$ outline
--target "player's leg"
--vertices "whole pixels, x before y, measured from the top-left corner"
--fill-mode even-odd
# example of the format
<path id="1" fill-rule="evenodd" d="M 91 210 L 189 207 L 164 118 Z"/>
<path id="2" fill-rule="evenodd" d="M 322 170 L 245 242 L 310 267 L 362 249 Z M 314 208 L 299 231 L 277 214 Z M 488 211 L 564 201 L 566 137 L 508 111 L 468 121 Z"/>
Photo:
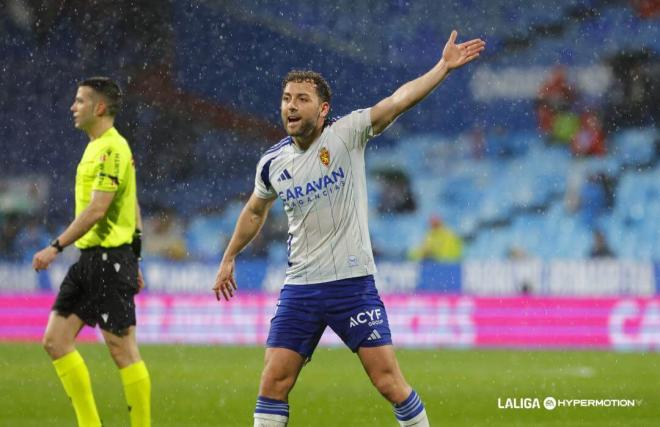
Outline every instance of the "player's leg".
<path id="1" fill-rule="evenodd" d="M 265 364 L 261 379 L 258 397 L 254 415 L 254 427 L 283 427 L 287 425 L 289 416 L 288 396 L 296 381 L 305 361 L 310 359 L 326 326 L 322 319 L 319 307 L 318 290 L 316 285 L 292 286 L 286 285 L 281 291 L 277 309 L 270 326 L 265 357 Z"/>
<path id="2" fill-rule="evenodd" d="M 384 397 L 393 404 L 396 418 L 401 426 L 413 426 L 422 427 L 429 426 L 428 420 L 424 406 L 420 398 L 405 380 L 401 371 L 392 345 L 386 345 L 375 347 L 359 347 L 358 355 L 367 374 L 373 384 Z"/>
<path id="3" fill-rule="evenodd" d="M 386 310 L 375 286 L 373 275 L 338 281 L 335 286 L 327 290 L 326 298 L 336 302 L 327 310 L 328 324 L 352 351 L 357 353 L 373 384 L 385 398 L 393 404 L 396 417 L 402 426 L 427 426 L 428 422 L 425 411 L 420 399 L 406 382 L 402 374 L 393 350 L 390 330 Z"/>
<path id="4" fill-rule="evenodd" d="M 287 425 L 289 415 L 288 396 L 293 387 L 304 364 L 304 358 L 297 352 L 284 348 L 267 348 L 265 354 L 265 362 L 259 388 L 259 394 L 254 415 L 254 427 L 282 427 Z"/>
<path id="5" fill-rule="evenodd" d="M 43 346 L 53 361 L 53 365 L 68 397 L 73 405 L 77 420 L 79 426 L 100 426 L 101 422 L 95 402 L 92 390 L 89 372 L 82 357 L 75 347 L 75 339 L 85 323 L 75 314 L 71 314 L 65 317 L 52 310 L 43 338 Z"/>
<path id="6" fill-rule="evenodd" d="M 271 399 L 287 401 L 289 392 L 291 391 L 304 364 L 304 359 L 300 354 L 291 350 L 284 348 L 267 348 L 265 352 L 264 365 L 259 388 L 259 395 Z"/>
<path id="7" fill-rule="evenodd" d="M 389 401 L 393 403 L 398 403 L 402 402 L 410 395 L 411 389 L 404 378 L 397 361 L 392 345 L 377 347 L 363 347 L 359 348 L 357 353 L 364 368 L 372 383 L 383 396 Z"/>
<path id="8" fill-rule="evenodd" d="M 102 330 L 102 333 L 111 356 L 119 370 L 130 415 L 131 427 L 146 427 L 151 425 L 151 387 L 150 376 L 146 366 L 140 355 L 137 343 L 135 326 L 131 326 L 118 333 Z"/>

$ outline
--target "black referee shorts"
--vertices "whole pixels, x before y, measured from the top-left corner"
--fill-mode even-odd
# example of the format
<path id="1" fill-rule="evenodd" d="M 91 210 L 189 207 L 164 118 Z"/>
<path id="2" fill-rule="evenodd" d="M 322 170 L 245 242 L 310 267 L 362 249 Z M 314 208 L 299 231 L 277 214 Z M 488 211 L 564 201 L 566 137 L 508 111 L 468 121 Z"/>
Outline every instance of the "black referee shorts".
<path id="1" fill-rule="evenodd" d="M 52 309 L 62 316 L 68 317 L 72 312 L 82 319 L 88 326 L 95 327 L 98 323 L 100 328 L 120 336 L 125 335 L 128 327 L 135 325 L 136 320 L 134 296 L 138 291 L 138 262 L 129 244 L 114 248 L 106 248 L 98 247 L 82 250 L 79 260 L 69 268 L 68 272 L 62 283 L 57 297 Z"/>

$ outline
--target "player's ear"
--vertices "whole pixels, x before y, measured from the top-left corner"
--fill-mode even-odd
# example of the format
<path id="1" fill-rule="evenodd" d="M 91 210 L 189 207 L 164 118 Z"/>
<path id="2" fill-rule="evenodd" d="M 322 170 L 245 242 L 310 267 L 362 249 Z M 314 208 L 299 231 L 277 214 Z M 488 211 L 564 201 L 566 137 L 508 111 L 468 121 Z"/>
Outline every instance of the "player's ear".
<path id="1" fill-rule="evenodd" d="M 330 104 L 327 102 L 322 102 L 321 105 L 321 109 L 320 116 L 325 119 L 328 115 L 330 110 Z"/>

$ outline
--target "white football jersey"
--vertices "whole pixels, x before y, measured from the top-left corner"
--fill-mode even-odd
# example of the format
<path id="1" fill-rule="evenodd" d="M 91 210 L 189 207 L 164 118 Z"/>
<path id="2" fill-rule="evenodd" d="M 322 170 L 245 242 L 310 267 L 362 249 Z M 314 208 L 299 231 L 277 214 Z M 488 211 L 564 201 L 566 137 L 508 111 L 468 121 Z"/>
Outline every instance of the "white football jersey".
<path id="1" fill-rule="evenodd" d="M 312 284 L 368 275 L 376 272 L 368 229 L 368 215 L 366 177 L 364 155 L 367 140 L 373 136 L 369 108 L 355 111 L 328 124 L 317 138 L 305 152 L 298 149 L 291 137 L 287 137 L 268 150 L 258 163 L 255 181 L 255 196 L 265 199 L 281 198 L 288 218 L 288 238 L 287 242 L 288 262 L 285 284 Z"/>

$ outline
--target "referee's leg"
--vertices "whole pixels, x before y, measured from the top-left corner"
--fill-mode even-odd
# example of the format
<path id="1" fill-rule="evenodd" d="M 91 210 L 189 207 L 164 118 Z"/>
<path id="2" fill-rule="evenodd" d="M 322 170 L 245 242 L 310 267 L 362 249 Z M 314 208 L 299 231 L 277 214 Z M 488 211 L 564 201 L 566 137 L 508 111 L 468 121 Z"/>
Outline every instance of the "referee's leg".
<path id="1" fill-rule="evenodd" d="M 42 342 L 44 348 L 52 360 L 56 360 L 76 350 L 75 347 L 75 340 L 78 334 L 84 325 L 84 323 L 76 314 L 71 314 L 65 317 L 59 314 L 55 311 L 51 311 Z"/>
<path id="2" fill-rule="evenodd" d="M 53 365 L 74 408 L 79 426 L 102 426 L 93 395 L 89 373 L 85 363 L 82 357 L 75 348 L 75 339 L 85 323 L 75 314 L 71 314 L 65 317 L 52 310 L 43 338 L 43 346 L 53 361 Z"/>
<path id="3" fill-rule="evenodd" d="M 131 427 L 149 427 L 151 423 L 151 413 L 150 409 L 151 397 L 151 385 L 149 373 L 144 362 L 141 358 L 137 344 L 135 326 L 129 326 L 120 335 L 101 329 L 102 333 L 111 355 L 120 372 L 130 416 Z"/>

